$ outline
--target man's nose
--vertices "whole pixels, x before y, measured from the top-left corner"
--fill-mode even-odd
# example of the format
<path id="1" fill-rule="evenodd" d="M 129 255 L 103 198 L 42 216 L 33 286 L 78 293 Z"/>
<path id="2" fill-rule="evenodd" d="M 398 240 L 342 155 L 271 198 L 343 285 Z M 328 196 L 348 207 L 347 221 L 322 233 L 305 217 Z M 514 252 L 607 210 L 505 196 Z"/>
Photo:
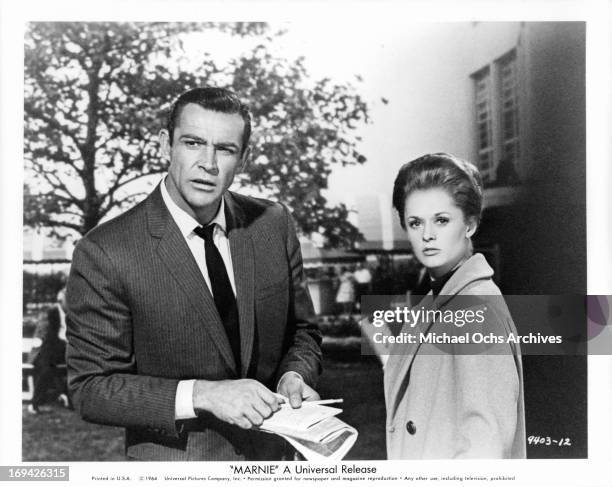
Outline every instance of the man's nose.
<path id="1" fill-rule="evenodd" d="M 218 175 L 218 169 L 216 151 L 213 146 L 209 145 L 209 146 L 204 147 L 200 156 L 199 163 L 198 165 L 204 169 L 208 173 L 214 175 Z"/>

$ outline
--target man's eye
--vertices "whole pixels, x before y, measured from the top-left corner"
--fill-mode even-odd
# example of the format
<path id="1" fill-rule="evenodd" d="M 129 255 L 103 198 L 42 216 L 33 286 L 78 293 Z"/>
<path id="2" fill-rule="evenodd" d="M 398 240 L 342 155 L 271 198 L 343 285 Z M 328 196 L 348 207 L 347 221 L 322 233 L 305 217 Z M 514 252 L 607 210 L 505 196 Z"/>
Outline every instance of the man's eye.
<path id="1" fill-rule="evenodd" d="M 222 153 L 225 154 L 234 154 L 234 150 L 232 148 L 226 147 L 219 147 L 217 150 Z"/>
<path id="2" fill-rule="evenodd" d="M 187 147 L 198 147 L 202 144 L 201 143 L 200 141 L 190 140 L 185 140 L 184 143 Z"/>

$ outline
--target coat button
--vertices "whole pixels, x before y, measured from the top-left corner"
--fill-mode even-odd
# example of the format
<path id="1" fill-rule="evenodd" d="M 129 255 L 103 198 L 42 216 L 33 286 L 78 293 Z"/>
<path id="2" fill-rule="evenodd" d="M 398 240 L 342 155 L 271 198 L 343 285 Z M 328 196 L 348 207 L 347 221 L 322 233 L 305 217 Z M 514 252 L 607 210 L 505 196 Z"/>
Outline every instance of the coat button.
<path id="1" fill-rule="evenodd" d="M 239 447 L 235 447 L 234 449 L 234 453 L 237 455 L 241 456 L 243 452 L 242 451 Z"/>
<path id="2" fill-rule="evenodd" d="M 406 425 L 406 428 L 409 434 L 414 435 L 416 432 L 416 427 L 413 421 L 408 421 Z"/>
<path id="3" fill-rule="evenodd" d="M 393 433 L 395 431 L 395 427 L 393 426 L 389 426 L 387 429 L 387 430 L 389 433 Z"/>

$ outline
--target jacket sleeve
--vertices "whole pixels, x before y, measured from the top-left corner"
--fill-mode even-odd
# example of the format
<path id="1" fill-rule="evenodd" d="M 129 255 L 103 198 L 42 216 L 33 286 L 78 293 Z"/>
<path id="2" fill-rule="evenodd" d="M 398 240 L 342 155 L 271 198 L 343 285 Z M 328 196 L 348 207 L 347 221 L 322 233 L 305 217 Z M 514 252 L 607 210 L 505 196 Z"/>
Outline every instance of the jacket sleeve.
<path id="1" fill-rule="evenodd" d="M 283 207 L 285 219 L 285 232 L 287 257 L 290 270 L 290 288 L 289 319 L 287 325 L 287 349 L 278 371 L 276 381 L 285 373 L 289 371 L 294 371 L 300 374 L 308 385 L 315 388 L 321 371 L 321 334 L 315 321 L 314 311 L 303 270 L 302 256 L 292 219 L 287 209 Z"/>
<path id="2" fill-rule="evenodd" d="M 96 423 L 128 427 L 147 428 L 161 435 L 177 436 L 175 421 L 175 397 L 178 380 L 138 375 L 134 355 L 132 325 L 128 296 L 117 271 L 116 265 L 98 244 L 84 236 L 75 249 L 67 289 L 67 358 L 68 386 L 75 408 L 83 419 Z"/>

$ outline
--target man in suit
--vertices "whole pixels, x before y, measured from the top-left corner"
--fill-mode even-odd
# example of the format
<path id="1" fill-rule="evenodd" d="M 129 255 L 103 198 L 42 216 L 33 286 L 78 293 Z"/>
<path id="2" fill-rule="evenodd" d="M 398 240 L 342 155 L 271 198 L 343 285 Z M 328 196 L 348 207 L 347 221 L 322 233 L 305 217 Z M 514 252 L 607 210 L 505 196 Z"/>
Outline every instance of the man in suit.
<path id="1" fill-rule="evenodd" d="M 280 408 L 280 398 L 273 390 L 288 398 L 293 407 L 300 407 L 302 400 L 319 399 L 314 389 L 320 370 L 320 333 L 312 320 L 313 310 L 304 279 L 299 245 L 288 209 L 270 201 L 251 198 L 228 191 L 236 173 L 243 167 L 249 155 L 250 113 L 230 90 L 200 87 L 180 95 L 170 113 L 166 129 L 160 132 L 161 150 L 170 161 L 168 175 L 143 202 L 117 218 L 95 228 L 80 240 L 74 252 L 68 287 L 68 380 L 75 408 L 85 420 L 125 427 L 127 457 L 146 460 L 216 460 L 279 459 L 280 451 L 275 437 L 252 429 Z"/>
<path id="2" fill-rule="evenodd" d="M 66 304 L 64 287 L 57 293 L 57 303 L 47 311 L 46 318 L 40 321 L 36 328 L 28 361 L 34 366 L 34 384 L 32 400 L 28 408 L 29 414 L 37 414 L 41 411 L 40 406 L 47 401 L 58 398 L 66 408 L 70 405 L 68 401 L 65 376 L 56 366 L 65 364 L 66 336 L 66 327 L 65 314 Z"/>

